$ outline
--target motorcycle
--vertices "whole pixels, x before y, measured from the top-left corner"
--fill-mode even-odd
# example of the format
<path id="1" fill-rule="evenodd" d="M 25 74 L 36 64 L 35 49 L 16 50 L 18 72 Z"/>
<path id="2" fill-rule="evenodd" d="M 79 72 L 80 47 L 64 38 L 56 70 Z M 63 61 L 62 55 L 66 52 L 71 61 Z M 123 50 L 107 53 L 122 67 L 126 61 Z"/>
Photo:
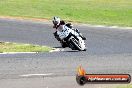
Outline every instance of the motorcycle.
<path id="1" fill-rule="evenodd" d="M 65 28 L 63 29 L 66 29 L 62 31 L 64 32 L 58 32 L 60 31 L 57 32 L 59 36 L 61 39 L 60 44 L 61 42 L 62 47 L 65 47 L 63 48 L 67 47 L 71 48 L 73 50 L 86 51 L 86 47 L 84 41 L 75 30 L 71 29 L 66 26 L 64 26 Z"/>

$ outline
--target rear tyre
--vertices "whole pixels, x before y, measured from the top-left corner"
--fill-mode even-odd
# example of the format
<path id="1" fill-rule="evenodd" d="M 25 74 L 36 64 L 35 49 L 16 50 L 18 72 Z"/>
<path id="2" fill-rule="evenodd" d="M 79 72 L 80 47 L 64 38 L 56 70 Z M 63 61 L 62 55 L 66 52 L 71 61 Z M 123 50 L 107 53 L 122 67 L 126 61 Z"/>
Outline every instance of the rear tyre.
<path id="1" fill-rule="evenodd" d="M 63 42 L 60 42 L 62 47 L 64 48 L 68 47 L 67 43 L 62 41 Z"/>

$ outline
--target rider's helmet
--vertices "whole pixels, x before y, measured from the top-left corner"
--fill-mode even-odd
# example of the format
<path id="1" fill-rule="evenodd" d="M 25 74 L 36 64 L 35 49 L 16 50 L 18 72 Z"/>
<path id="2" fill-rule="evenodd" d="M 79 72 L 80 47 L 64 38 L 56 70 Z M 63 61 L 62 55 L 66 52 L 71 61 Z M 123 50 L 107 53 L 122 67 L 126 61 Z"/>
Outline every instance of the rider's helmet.
<path id="1" fill-rule="evenodd" d="M 60 23 L 60 18 L 56 16 L 55 17 L 54 16 L 52 21 L 54 25 L 59 25 Z"/>

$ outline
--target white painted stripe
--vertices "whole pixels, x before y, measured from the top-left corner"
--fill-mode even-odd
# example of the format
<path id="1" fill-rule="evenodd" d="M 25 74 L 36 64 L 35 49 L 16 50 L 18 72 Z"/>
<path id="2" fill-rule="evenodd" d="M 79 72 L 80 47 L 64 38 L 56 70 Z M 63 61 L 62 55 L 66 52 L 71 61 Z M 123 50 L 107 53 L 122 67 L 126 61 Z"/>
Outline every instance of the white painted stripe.
<path id="1" fill-rule="evenodd" d="M 45 74 L 30 74 L 18 75 L 22 77 L 26 77 L 37 76 L 50 76 L 54 74 L 52 73 L 49 73 Z"/>
<path id="2" fill-rule="evenodd" d="M 51 52 L 55 52 L 64 51 L 64 49 L 57 48 L 57 49 L 49 51 Z"/>
<path id="3" fill-rule="evenodd" d="M 2 52 L 4 53 L 0 53 L 1 54 L 27 54 L 25 53 L 29 54 L 32 53 L 30 54 L 35 53 L 39 53 L 37 52 Z"/>
<path id="4" fill-rule="evenodd" d="M 85 24 L 81 24 L 80 22 L 80 26 L 95 27 L 106 28 L 121 29 L 132 29 L 132 27 L 125 27 L 117 26 L 113 26 L 101 25 L 97 25 Z"/>

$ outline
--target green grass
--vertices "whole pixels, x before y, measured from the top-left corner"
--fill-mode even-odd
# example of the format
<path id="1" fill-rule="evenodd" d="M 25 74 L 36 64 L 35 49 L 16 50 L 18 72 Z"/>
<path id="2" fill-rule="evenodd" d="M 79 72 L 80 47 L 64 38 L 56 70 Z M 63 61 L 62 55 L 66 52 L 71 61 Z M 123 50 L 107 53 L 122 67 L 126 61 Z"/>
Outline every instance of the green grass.
<path id="1" fill-rule="evenodd" d="M 130 85 L 123 85 L 122 87 L 122 85 L 115 87 L 118 88 L 132 88 L 132 84 L 128 84 Z"/>
<path id="2" fill-rule="evenodd" d="M 4 42 L 0 42 L 0 53 L 5 52 L 50 52 L 48 51 L 52 50 L 52 48 L 44 46 L 34 45 L 28 44 L 14 43 Z"/>
<path id="3" fill-rule="evenodd" d="M 92 24 L 96 24 L 111 25 L 128 26 L 132 26 L 132 0 L 0 0 L 0 15 L 3 16 L 17 16 L 33 18 L 46 18 L 50 19 L 54 16 L 59 16 L 64 19 L 67 20 L 71 21 L 87 23 Z"/>

